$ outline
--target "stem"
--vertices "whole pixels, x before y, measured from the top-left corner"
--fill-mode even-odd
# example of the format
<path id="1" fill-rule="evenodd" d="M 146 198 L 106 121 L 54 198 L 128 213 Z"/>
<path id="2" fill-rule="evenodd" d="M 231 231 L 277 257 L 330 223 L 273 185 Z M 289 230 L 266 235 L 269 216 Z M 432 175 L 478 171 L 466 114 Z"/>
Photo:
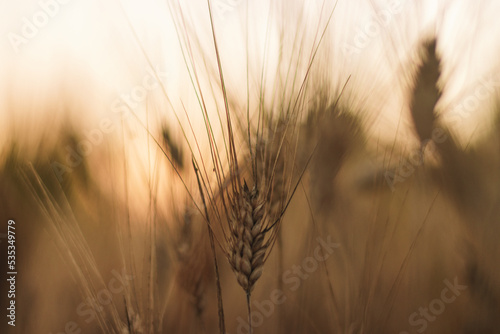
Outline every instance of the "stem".
<path id="1" fill-rule="evenodd" d="M 223 305 L 222 291 L 220 282 L 220 278 L 218 265 L 214 239 L 214 234 L 210 225 L 210 221 L 204 195 L 199 176 L 197 167 L 194 160 L 192 160 L 193 166 L 197 180 L 200 194 L 203 204 L 206 218 L 207 222 L 207 226 L 209 234 L 210 246 L 214 261 L 214 266 L 216 279 L 216 283 L 218 303 L 219 329 L 221 334 L 225 334 L 225 325 Z"/>
<path id="2" fill-rule="evenodd" d="M 277 240 L 279 252 L 278 255 L 278 273 L 279 271 L 278 277 L 281 278 L 283 274 L 284 270 L 284 256 L 283 233 L 281 227 L 278 231 L 278 235 Z M 278 324 L 278 328 L 283 328 L 284 324 L 285 324 L 284 319 L 284 314 L 283 307 L 280 307 L 279 310 Z M 278 286 L 280 290 L 281 291 L 285 291 L 283 285 L 283 281 L 282 279 L 278 279 Z"/>
<path id="3" fill-rule="evenodd" d="M 224 314 L 223 307 L 222 292 L 220 281 L 219 271 L 216 253 L 215 251 L 214 238 L 212 230 L 208 228 L 210 240 L 211 248 L 213 254 L 215 270 L 216 278 L 217 291 L 218 301 L 219 326 L 219 329 L 221 334 L 225 334 L 225 327 Z"/>
<path id="4" fill-rule="evenodd" d="M 247 298 L 248 316 L 249 330 L 249 334 L 251 334 L 253 333 L 251 317 L 251 302 L 250 304 L 251 298 L 251 294 L 248 290 L 247 294 Z"/>

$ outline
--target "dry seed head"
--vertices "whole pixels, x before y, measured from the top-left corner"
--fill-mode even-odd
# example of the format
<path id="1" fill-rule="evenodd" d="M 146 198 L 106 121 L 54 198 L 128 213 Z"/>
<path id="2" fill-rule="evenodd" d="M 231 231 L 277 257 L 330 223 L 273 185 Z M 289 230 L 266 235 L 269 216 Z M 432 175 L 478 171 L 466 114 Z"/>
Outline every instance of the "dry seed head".
<path id="1" fill-rule="evenodd" d="M 262 274 L 264 262 L 275 234 L 271 232 L 266 240 L 266 234 L 278 226 L 275 222 L 280 218 L 285 202 L 285 165 L 284 161 L 286 124 L 284 120 L 279 120 L 276 128 L 270 125 L 257 140 L 255 144 L 255 153 L 249 165 L 253 165 L 253 189 L 249 189 L 246 182 L 239 192 L 232 194 L 234 200 L 229 219 L 229 228 L 230 232 L 228 257 L 239 284 L 249 294 Z"/>
<path id="2" fill-rule="evenodd" d="M 236 275 L 238 282 L 247 293 L 251 292 L 255 283 L 261 276 L 265 257 L 268 244 L 264 240 L 265 236 L 264 229 L 265 213 L 264 202 L 256 189 L 249 190 L 246 184 L 245 184 L 239 197 L 238 205 L 233 212 L 229 221 L 231 228 L 231 235 L 229 261 Z"/>
<path id="3" fill-rule="evenodd" d="M 285 134 L 285 124 L 280 124 L 274 136 L 272 144 L 269 150 L 270 164 L 269 169 L 266 174 L 270 180 L 271 188 L 267 195 L 269 203 L 269 216 L 273 222 L 280 216 L 286 199 L 285 192 L 285 161 L 286 141 L 281 139 Z"/>
<path id="4" fill-rule="evenodd" d="M 263 191 L 266 198 L 266 212 L 273 223 L 281 214 L 286 199 L 285 192 L 285 177 L 286 173 L 285 168 L 285 155 L 287 142 L 285 137 L 286 133 L 286 125 L 284 120 L 279 120 L 276 129 L 270 126 L 269 131 L 268 138 L 260 138 L 256 145 L 256 157 L 257 162 L 256 166 L 258 179 L 256 182 Z"/>
<path id="5" fill-rule="evenodd" d="M 412 93 L 410 111 L 416 132 L 421 142 L 431 139 L 437 117 L 435 108 L 441 96 L 441 90 L 438 85 L 441 74 L 441 63 L 439 55 L 436 52 L 436 45 L 437 41 L 434 39 L 423 44 L 426 53 L 423 64 L 419 66 L 417 74 L 415 86 Z"/>
<path id="6" fill-rule="evenodd" d="M 177 279 L 178 285 L 190 295 L 194 305 L 200 313 L 203 309 L 203 299 L 206 287 L 212 276 L 211 266 L 209 265 L 211 261 L 208 240 L 200 228 L 203 226 L 201 221 L 195 221 L 201 217 L 193 217 L 192 210 L 186 210 L 183 217 L 177 251 L 179 266 L 177 274 Z"/>

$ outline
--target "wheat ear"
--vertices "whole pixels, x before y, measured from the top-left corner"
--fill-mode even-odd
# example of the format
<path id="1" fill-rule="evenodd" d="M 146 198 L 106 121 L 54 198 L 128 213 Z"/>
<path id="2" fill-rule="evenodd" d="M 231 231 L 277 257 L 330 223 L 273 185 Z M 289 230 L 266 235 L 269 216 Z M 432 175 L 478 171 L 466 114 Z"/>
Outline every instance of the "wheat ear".
<path id="1" fill-rule="evenodd" d="M 441 74 L 441 63 L 440 58 L 436 51 L 437 39 L 433 39 L 424 43 L 423 47 L 425 51 L 423 64 L 419 66 L 416 78 L 415 86 L 412 91 L 410 111 L 414 128 L 422 144 L 431 139 L 437 117 L 435 108 L 441 96 L 441 91 L 438 84 Z"/>
<path id="2" fill-rule="evenodd" d="M 268 245 L 264 241 L 265 234 L 264 229 L 265 203 L 259 195 L 255 187 L 250 191 L 248 187 L 245 183 L 239 199 L 238 209 L 233 212 L 229 220 L 231 228 L 230 247 L 230 252 L 229 261 L 236 275 L 239 285 L 249 294 L 252 290 L 256 281 L 260 278 Z"/>

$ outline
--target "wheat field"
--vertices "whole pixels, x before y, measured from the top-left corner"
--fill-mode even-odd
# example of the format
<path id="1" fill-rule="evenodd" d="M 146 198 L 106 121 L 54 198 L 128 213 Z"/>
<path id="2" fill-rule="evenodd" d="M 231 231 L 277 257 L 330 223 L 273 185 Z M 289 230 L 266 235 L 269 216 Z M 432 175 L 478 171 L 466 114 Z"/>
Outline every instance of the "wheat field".
<path id="1" fill-rule="evenodd" d="M 314 0 L 310 2 L 273 0 L 121 0 L 113 1 L 26 0 L 2 5 L 0 67 L 0 195 L 1 333 L 84 334 L 235 333 L 446 334 L 500 333 L 500 220 L 500 45 L 499 0 L 428 0 Z"/>

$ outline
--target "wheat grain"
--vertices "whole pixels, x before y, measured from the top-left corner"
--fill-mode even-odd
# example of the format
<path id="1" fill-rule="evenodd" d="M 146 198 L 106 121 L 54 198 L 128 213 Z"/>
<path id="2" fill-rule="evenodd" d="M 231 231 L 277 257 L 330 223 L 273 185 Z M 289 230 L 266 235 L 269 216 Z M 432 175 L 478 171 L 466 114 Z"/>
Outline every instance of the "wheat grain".
<path id="1" fill-rule="evenodd" d="M 264 208 L 264 202 L 255 188 L 250 191 L 245 183 L 239 202 L 239 208 L 233 212 L 229 222 L 231 227 L 230 255 L 229 261 L 237 277 L 238 282 L 247 293 L 251 292 L 256 281 L 260 278 L 268 245 L 264 240 L 265 235 L 264 228 L 265 213 Z"/>

